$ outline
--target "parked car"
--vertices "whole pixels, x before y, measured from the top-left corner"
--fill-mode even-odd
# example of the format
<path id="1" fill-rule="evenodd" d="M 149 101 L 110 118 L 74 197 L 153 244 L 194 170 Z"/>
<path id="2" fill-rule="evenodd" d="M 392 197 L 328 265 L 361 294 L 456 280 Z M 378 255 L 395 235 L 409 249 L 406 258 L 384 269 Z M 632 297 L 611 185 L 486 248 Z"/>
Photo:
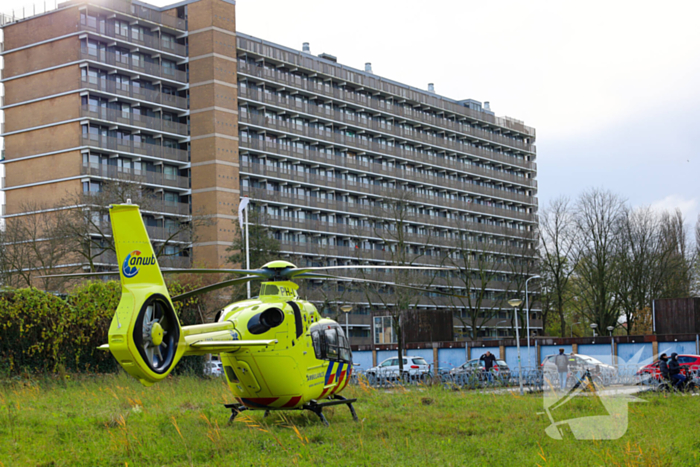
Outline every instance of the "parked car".
<path id="1" fill-rule="evenodd" d="M 224 372 L 222 362 L 220 361 L 212 360 L 205 363 L 204 372 L 204 376 L 222 376 Z"/>
<path id="2" fill-rule="evenodd" d="M 681 367 L 681 372 L 686 375 L 690 372 L 697 372 L 700 368 L 700 355 L 682 354 L 678 356 L 678 360 Z M 659 359 L 643 367 L 637 371 L 636 375 L 644 379 L 657 380 L 657 381 L 661 379 L 661 375 L 659 369 Z"/>
<path id="3" fill-rule="evenodd" d="M 484 362 L 477 359 L 472 359 L 457 367 L 450 370 L 450 376 L 465 375 L 477 377 L 480 381 L 487 379 L 486 371 L 484 366 Z M 511 374 L 509 367 L 504 360 L 497 359 L 492 369 L 492 374 L 497 377 L 501 378 L 510 379 Z"/>
<path id="4" fill-rule="evenodd" d="M 589 370 L 592 375 L 599 377 L 603 381 L 613 377 L 617 374 L 617 368 L 601 361 L 588 355 L 576 354 L 567 353 L 566 356 L 569 360 L 569 365 L 570 379 L 574 381 L 576 375 L 571 370 L 575 369 L 582 370 Z M 556 364 L 553 362 L 557 355 L 547 355 L 542 361 L 542 369 L 546 371 L 556 371 Z M 570 361 L 573 357 L 574 361 Z"/>
<path id="5" fill-rule="evenodd" d="M 413 356 L 407 356 L 403 358 L 403 374 L 400 375 L 399 362 L 399 357 L 392 357 L 385 360 L 378 365 L 367 370 L 365 373 L 368 376 L 396 378 L 400 376 L 407 376 L 416 377 L 430 374 L 430 366 L 423 357 Z"/>

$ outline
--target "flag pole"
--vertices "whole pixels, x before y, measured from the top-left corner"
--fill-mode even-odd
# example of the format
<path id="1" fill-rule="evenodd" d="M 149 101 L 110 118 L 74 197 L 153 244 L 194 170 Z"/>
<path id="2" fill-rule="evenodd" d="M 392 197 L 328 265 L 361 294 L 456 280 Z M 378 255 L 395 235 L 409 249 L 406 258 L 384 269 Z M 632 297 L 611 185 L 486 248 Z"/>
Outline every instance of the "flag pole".
<path id="1" fill-rule="evenodd" d="M 250 262 L 249 239 L 249 226 L 248 211 L 247 204 L 244 211 L 245 215 L 245 227 L 246 249 L 246 269 L 250 270 Z M 249 280 L 246 285 L 247 285 L 247 298 L 250 299 L 251 297 L 251 286 Z"/>

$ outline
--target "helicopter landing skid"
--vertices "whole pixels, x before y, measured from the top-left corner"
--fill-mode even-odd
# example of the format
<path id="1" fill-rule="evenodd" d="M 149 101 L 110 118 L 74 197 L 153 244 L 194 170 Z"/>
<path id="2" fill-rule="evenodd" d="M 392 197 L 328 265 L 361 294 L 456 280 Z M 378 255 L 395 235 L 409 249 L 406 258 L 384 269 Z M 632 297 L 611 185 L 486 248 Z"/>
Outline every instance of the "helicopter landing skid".
<path id="1" fill-rule="evenodd" d="M 322 412 L 322 408 L 331 406 L 346 404 L 348 407 L 353 417 L 353 420 L 357 422 L 359 420 L 352 404 L 352 403 L 357 401 L 357 399 L 347 399 L 339 395 L 334 395 L 332 399 L 320 402 L 313 400 L 303 406 L 302 409 L 309 410 L 317 414 L 326 427 L 330 425 Z"/>
<path id="2" fill-rule="evenodd" d="M 352 403 L 357 401 L 357 399 L 347 399 L 344 397 L 339 395 L 335 395 L 330 399 L 320 402 L 313 400 L 296 410 L 308 410 L 315 413 L 321 420 L 324 425 L 329 426 L 328 422 L 322 411 L 324 407 L 339 405 L 343 404 L 347 405 L 352 415 L 354 421 L 359 421 L 359 420 Z M 241 404 L 225 404 L 225 407 L 231 410 L 231 415 L 229 419 L 229 423 L 233 422 L 235 419 L 241 412 L 253 409 Z M 272 409 L 266 409 L 263 418 L 265 418 L 269 415 L 271 410 L 294 410 L 296 409 Z"/>

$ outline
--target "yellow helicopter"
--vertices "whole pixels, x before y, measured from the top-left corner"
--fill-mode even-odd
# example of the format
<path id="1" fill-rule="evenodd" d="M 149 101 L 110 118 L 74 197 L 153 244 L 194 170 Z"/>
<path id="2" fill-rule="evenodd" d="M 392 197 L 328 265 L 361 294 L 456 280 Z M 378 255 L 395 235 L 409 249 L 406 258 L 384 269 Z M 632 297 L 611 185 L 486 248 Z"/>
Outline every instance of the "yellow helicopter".
<path id="1" fill-rule="evenodd" d="M 122 295 L 109 330 L 109 342 L 100 348 L 109 350 L 123 368 L 144 385 L 149 386 L 164 379 L 184 355 L 219 354 L 229 386 L 238 403 L 225 405 L 232 410 L 230 422 L 243 410 L 265 410 L 265 417 L 273 410 L 305 409 L 316 413 L 324 424 L 328 423 L 322 411 L 324 407 L 346 403 L 354 420 L 358 419 L 352 404 L 357 399 L 347 399 L 339 394 L 347 386 L 352 374 L 352 354 L 347 336 L 335 321 L 321 317 L 314 305 L 298 297 L 297 286 L 292 279 L 353 279 L 312 272 L 318 270 L 360 268 L 445 270 L 446 268 L 401 266 L 336 266 L 313 268 L 297 268 L 288 261 L 272 261 L 255 270 L 233 269 L 176 269 L 163 271 L 169 273 L 230 273 L 244 275 L 170 298 L 138 207 L 130 203 L 109 207 L 119 271 L 61 275 L 81 277 L 120 274 Z M 201 293 L 253 280 L 262 280 L 260 296 L 228 305 L 218 313 L 215 323 L 186 326 L 180 325 L 172 303 Z M 401 286 L 423 292 L 419 287 Z"/>

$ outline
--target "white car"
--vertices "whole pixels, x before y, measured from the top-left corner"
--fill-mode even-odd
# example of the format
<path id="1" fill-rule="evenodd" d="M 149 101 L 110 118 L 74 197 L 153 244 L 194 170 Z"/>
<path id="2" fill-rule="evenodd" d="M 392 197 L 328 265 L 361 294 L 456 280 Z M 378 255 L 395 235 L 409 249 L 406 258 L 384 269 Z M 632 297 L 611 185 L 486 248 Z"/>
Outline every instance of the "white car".
<path id="1" fill-rule="evenodd" d="M 378 376 L 395 378 L 400 376 L 399 361 L 399 357 L 392 357 L 383 361 L 378 365 L 365 371 L 367 376 Z M 429 374 L 430 370 L 430 367 L 423 357 L 411 356 L 403 357 L 403 376 L 420 376 Z"/>
<path id="2" fill-rule="evenodd" d="M 224 371 L 221 361 L 216 361 L 212 360 L 205 363 L 204 372 L 204 376 L 222 376 Z"/>

